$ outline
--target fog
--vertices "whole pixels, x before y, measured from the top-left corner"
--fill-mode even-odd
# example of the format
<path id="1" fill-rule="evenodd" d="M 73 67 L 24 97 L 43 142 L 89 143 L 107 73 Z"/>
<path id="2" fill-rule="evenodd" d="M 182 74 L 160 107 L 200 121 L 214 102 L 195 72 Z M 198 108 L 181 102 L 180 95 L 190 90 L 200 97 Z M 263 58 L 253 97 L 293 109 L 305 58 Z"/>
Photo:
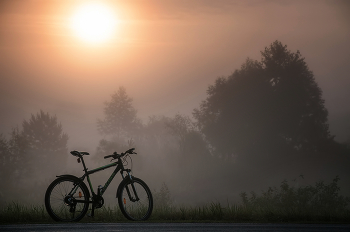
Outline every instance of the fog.
<path id="1" fill-rule="evenodd" d="M 348 1 L 228 1 L 103 1 L 112 8 L 118 19 L 117 30 L 109 41 L 95 45 L 86 44 L 76 37 L 69 26 L 69 19 L 75 10 L 83 1 L 34 0 L 16 1 L 5 0 L 0 2 L 0 133 L 9 139 L 12 128 L 21 128 L 22 122 L 41 110 L 57 117 L 68 137 L 68 150 L 85 150 L 94 155 L 100 140 L 105 137 L 97 131 L 97 120 L 104 117 L 104 104 L 122 85 L 133 100 L 133 105 L 143 123 L 147 124 L 150 116 L 163 116 L 172 118 L 177 114 L 192 116 L 193 109 L 198 108 L 201 102 L 206 99 L 208 86 L 213 84 L 218 77 L 227 77 L 240 67 L 247 57 L 260 60 L 260 52 L 276 40 L 286 44 L 291 51 L 300 51 L 323 92 L 331 133 L 339 143 L 350 139 L 350 107 L 348 103 L 350 80 L 350 5 Z M 186 191 L 199 191 L 190 193 L 191 199 L 197 199 L 199 203 L 214 201 L 236 200 L 240 192 L 277 185 L 282 179 L 300 176 L 299 170 L 263 182 L 258 173 L 266 170 L 253 171 L 244 166 L 239 168 L 245 174 L 246 179 L 233 177 L 224 161 L 209 168 L 208 162 L 200 163 L 192 169 L 194 179 L 189 182 L 195 186 L 188 189 L 189 184 L 181 186 L 181 178 L 192 178 L 185 172 L 186 176 L 181 175 L 182 164 L 172 158 L 172 154 L 152 154 L 150 147 L 140 146 L 140 153 L 134 160 L 135 175 L 146 181 L 152 189 L 158 189 L 165 181 L 177 202 L 185 202 Z M 67 171 L 81 170 L 73 157 L 67 154 Z M 207 194 L 199 194 L 221 186 L 228 187 L 214 198 Z M 98 160 L 88 157 L 86 163 L 92 168 L 97 166 Z M 333 176 L 322 175 L 309 178 L 315 180 L 333 178 L 337 173 L 331 172 Z M 48 173 L 45 178 L 51 182 L 59 173 Z M 226 183 L 232 181 L 230 185 L 218 181 L 219 177 Z M 203 171 L 205 180 L 199 181 Z M 210 155 L 202 159 L 213 159 Z M 251 183 L 255 179 L 259 184 Z M 215 172 L 210 179 L 210 172 Z M 186 157 L 183 162 L 189 162 Z"/>

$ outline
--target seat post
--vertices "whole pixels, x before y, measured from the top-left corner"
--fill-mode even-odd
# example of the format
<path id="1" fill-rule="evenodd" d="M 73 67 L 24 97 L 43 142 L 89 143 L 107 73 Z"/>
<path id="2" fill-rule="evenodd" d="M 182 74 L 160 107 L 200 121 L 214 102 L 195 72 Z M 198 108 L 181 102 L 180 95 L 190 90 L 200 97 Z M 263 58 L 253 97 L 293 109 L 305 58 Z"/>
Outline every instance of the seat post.
<path id="1" fill-rule="evenodd" d="M 84 172 L 87 173 L 87 169 L 83 158 L 83 155 L 79 155 L 81 156 L 79 157 L 81 160 L 84 168 Z"/>

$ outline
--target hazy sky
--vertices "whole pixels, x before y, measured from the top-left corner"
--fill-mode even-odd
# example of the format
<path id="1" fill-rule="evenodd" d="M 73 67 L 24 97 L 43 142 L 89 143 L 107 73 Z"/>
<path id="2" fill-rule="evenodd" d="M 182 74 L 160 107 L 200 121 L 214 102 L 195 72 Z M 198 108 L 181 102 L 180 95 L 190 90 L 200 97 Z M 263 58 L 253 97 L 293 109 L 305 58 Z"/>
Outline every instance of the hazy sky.
<path id="1" fill-rule="evenodd" d="M 151 1 L 102 1 L 115 13 L 117 20 L 116 31 L 107 42 L 93 45 L 84 42 L 75 35 L 71 28 L 70 21 L 76 10 L 89 1 L 38 0 L 8 1 L 0 0 L 0 133 L 8 135 L 12 127 L 20 124 L 41 109 L 52 114 L 56 114 L 64 129 L 70 136 L 69 149 L 94 149 L 101 138 L 96 129 L 96 120 L 103 117 L 103 104 L 119 86 L 124 86 L 131 97 L 140 117 L 145 120 L 151 115 L 163 115 L 172 116 L 176 113 L 190 114 L 205 99 L 207 87 L 218 77 L 230 75 L 234 70 L 239 68 L 246 58 L 260 59 L 260 51 L 277 39 L 293 51 L 300 50 L 322 90 L 329 116 L 331 131 L 340 142 L 350 136 L 350 75 L 350 1 L 228 1 L 194 1 L 165 0 Z"/>

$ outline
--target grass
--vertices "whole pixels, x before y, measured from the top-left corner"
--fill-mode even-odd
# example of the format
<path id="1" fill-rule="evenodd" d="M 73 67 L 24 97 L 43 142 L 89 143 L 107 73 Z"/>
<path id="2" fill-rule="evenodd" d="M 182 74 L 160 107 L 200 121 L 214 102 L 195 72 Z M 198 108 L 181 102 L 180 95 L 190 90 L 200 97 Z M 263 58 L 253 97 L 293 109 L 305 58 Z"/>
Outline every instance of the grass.
<path id="1" fill-rule="evenodd" d="M 340 195 L 340 189 L 338 185 L 339 178 L 337 176 L 330 184 L 326 184 L 319 182 L 314 185 L 310 185 L 296 188 L 289 185 L 287 181 L 283 181 L 279 187 L 269 188 L 260 195 L 253 192 L 249 195 L 245 192 L 241 193 L 242 204 L 229 204 L 223 205 L 217 202 L 213 202 L 202 206 L 193 207 L 185 206 L 174 206 L 169 190 L 164 183 L 159 192 L 154 191 L 154 206 L 153 213 L 147 222 L 220 222 L 281 223 L 350 223 L 350 210 L 348 206 L 350 202 L 350 198 Z M 52 223 L 54 222 L 47 213 L 44 205 L 25 205 L 17 202 L 13 202 L 8 204 L 0 210 L 0 224 L 31 223 Z M 94 218 L 84 217 L 80 222 L 107 222 L 111 223 L 120 222 L 130 222 L 122 214 L 118 206 L 105 206 L 96 210 Z"/>
<path id="2" fill-rule="evenodd" d="M 28 206 L 21 204 L 17 202 L 13 202 L 3 207 L 0 211 L 0 223 L 2 224 L 23 223 L 41 223 L 50 222 L 52 221 L 49 215 L 48 215 L 44 206 L 37 206 L 31 205 L 33 206 Z"/>
<path id="3" fill-rule="evenodd" d="M 269 223 L 273 222 L 278 223 L 350 223 L 350 212 L 348 211 L 337 214 L 331 214 L 324 212 L 315 211 L 295 212 L 285 209 L 263 208 L 259 207 L 255 208 L 250 208 L 243 205 L 227 205 L 224 207 L 219 203 L 211 203 L 200 207 L 187 207 L 183 206 L 179 207 L 174 206 L 158 208 L 155 208 L 148 222 L 234 222 Z M 29 223 L 55 223 L 47 213 L 44 206 L 26 206 L 13 202 L 0 210 L 0 224 L 6 224 Z M 111 207 L 106 206 L 96 210 L 94 219 L 86 216 L 81 222 L 104 222 L 108 223 L 125 222 L 130 222 L 122 214 L 117 206 Z"/>

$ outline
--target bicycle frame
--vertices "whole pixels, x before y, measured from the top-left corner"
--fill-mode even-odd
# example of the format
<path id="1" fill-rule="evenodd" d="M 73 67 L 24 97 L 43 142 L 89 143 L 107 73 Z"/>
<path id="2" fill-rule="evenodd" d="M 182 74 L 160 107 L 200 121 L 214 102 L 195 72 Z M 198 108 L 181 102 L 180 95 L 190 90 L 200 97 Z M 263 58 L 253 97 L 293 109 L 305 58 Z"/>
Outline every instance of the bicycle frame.
<path id="1" fill-rule="evenodd" d="M 83 159 L 83 157 L 81 157 L 81 159 L 84 169 L 85 174 L 80 178 L 83 182 L 86 176 L 92 195 L 94 196 L 96 195 L 93 189 L 93 188 L 89 175 L 94 173 L 100 171 L 116 166 L 117 166 L 99 193 L 99 194 L 101 197 L 106 190 L 117 173 L 120 171 L 123 179 L 125 178 L 123 174 L 124 171 L 129 171 L 129 169 L 124 169 L 124 167 L 122 162 L 119 158 L 117 161 L 107 165 L 88 171 L 88 170 Z"/>
<path id="2" fill-rule="evenodd" d="M 92 212 L 91 214 L 93 217 L 94 213 L 95 205 L 98 200 L 99 199 L 95 197 L 102 197 L 103 194 L 106 190 L 117 173 L 120 171 L 120 172 L 124 181 L 125 177 L 123 173 L 125 171 L 127 172 L 130 179 L 131 180 L 133 179 L 132 178 L 130 174 L 131 169 L 125 169 L 122 161 L 121 158 L 118 158 L 117 161 L 107 165 L 88 171 L 85 164 L 83 157 L 81 157 L 83 156 L 79 157 L 78 162 L 80 162 L 79 158 L 80 159 L 81 159 L 84 169 L 85 174 L 81 177 L 79 179 L 83 182 L 86 176 L 92 195 L 92 201 L 88 200 L 89 201 L 75 199 L 76 204 L 77 203 L 92 203 Z M 93 189 L 91 181 L 89 175 L 99 171 L 101 171 L 115 166 L 117 166 L 105 184 L 100 191 L 96 194 Z M 135 201 L 139 200 L 139 198 L 136 190 L 133 183 L 131 183 L 132 189 L 134 193 L 135 197 L 136 198 L 133 198 L 128 187 L 126 187 L 127 193 L 129 197 L 130 200 L 134 202 Z M 72 189 L 68 195 L 74 195 L 76 192 L 78 188 L 79 184 L 72 188 Z"/>

